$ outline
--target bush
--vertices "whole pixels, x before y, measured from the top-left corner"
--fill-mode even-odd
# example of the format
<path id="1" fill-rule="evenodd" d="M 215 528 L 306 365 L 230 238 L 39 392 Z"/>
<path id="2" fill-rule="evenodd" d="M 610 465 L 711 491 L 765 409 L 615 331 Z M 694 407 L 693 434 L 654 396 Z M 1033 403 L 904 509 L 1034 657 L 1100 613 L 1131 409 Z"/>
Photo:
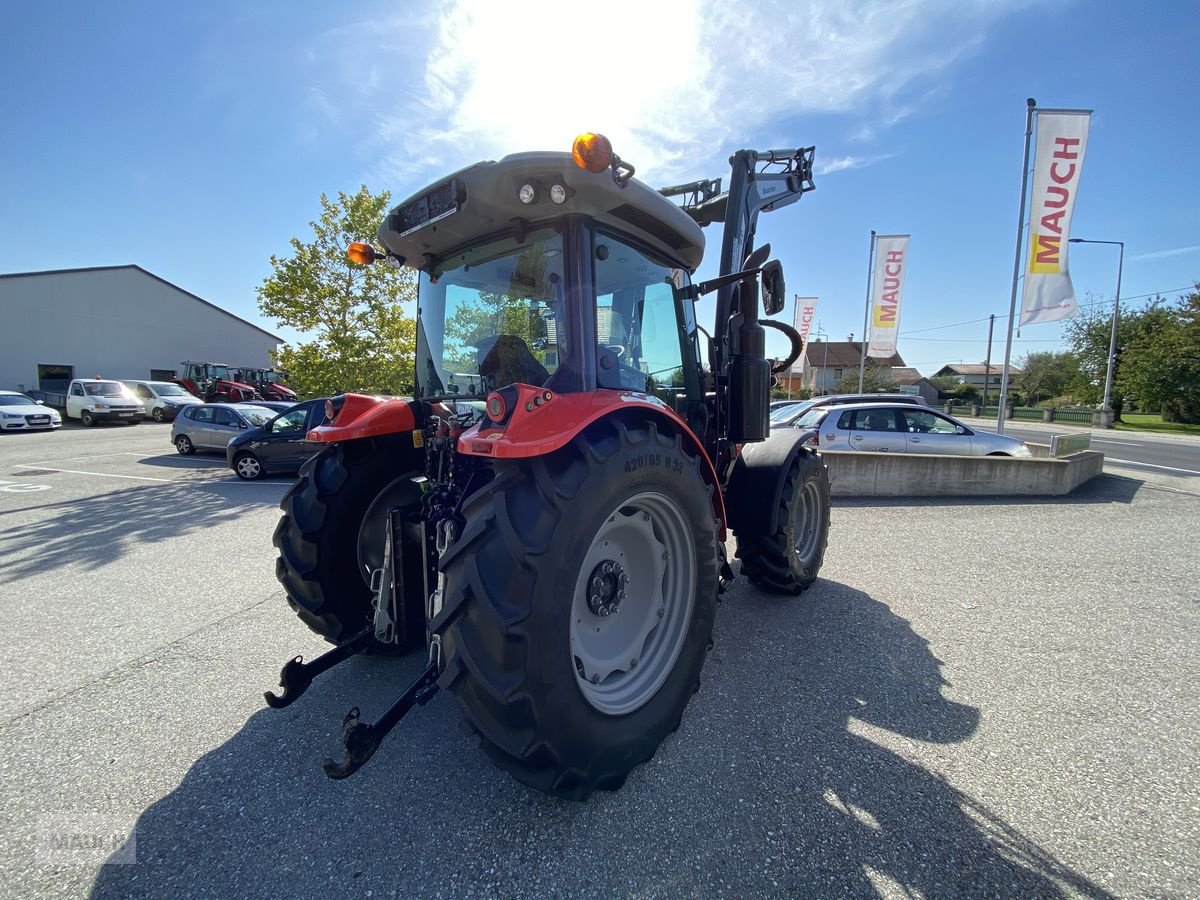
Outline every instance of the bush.
<path id="1" fill-rule="evenodd" d="M 1163 422 L 1171 422 L 1193 424 L 1200 423 L 1200 403 L 1191 402 L 1185 397 L 1181 397 L 1170 400 L 1163 405 L 1161 415 Z"/>

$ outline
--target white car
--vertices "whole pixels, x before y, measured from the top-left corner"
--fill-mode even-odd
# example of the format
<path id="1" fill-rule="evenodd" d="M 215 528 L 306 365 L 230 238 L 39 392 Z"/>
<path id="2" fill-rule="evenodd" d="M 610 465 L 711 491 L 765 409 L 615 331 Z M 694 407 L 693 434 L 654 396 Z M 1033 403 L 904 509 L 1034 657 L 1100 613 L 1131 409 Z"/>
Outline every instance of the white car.
<path id="1" fill-rule="evenodd" d="M 62 423 L 61 417 L 58 411 L 43 405 L 41 401 L 37 401 L 22 393 L 10 391 L 0 391 L 0 431 L 25 431 L 61 428 Z"/>
<path id="2" fill-rule="evenodd" d="M 1031 451 L 1022 440 L 973 428 L 949 416 L 922 406 L 894 403 L 862 403 L 850 405 L 819 407 L 809 410 L 794 423 L 795 428 L 815 432 L 807 442 L 823 451 L 857 451 L 972 456 L 1031 457 Z"/>
<path id="3" fill-rule="evenodd" d="M 184 406 L 203 403 L 201 399 L 193 395 L 180 385 L 172 382 L 129 380 L 123 382 L 143 404 L 146 414 L 158 422 L 172 421 Z"/>

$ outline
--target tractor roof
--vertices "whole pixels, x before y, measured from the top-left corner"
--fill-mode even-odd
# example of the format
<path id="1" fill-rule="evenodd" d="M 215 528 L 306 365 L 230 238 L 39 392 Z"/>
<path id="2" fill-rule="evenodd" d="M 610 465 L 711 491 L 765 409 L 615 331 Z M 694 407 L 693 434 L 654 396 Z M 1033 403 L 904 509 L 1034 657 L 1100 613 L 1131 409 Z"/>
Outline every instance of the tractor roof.
<path id="1" fill-rule="evenodd" d="M 531 223 L 570 214 L 581 214 L 635 236 L 692 271 L 701 263 L 705 239 L 698 225 L 682 209 L 643 182 L 630 178 L 622 187 L 608 170 L 596 175 L 577 166 L 568 152 L 527 152 L 475 164 L 437 182 L 395 206 L 379 229 L 379 238 L 390 253 L 414 268 L 438 267 L 439 262 L 459 248 L 490 234 L 506 231 L 516 219 Z M 524 184 L 531 184 L 536 192 L 533 204 L 522 203 L 517 194 Z M 564 203 L 555 205 L 550 198 L 550 187 L 561 184 L 568 194 Z"/>

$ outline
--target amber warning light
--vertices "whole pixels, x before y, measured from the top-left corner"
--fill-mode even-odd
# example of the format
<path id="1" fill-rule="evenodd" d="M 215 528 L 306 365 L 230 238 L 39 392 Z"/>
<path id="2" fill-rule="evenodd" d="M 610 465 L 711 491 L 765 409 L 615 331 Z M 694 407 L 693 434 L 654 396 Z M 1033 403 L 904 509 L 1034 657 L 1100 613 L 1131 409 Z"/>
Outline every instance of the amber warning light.
<path id="1" fill-rule="evenodd" d="M 588 132 L 576 137 L 572 149 L 572 155 L 576 165 L 593 173 L 600 173 L 611 166 L 613 159 L 612 143 L 604 135 Z"/>
<path id="2" fill-rule="evenodd" d="M 347 256 L 350 261 L 358 265 L 367 265 L 375 262 L 377 255 L 375 250 L 370 244 L 363 242 L 355 242 L 350 244 L 347 250 Z"/>

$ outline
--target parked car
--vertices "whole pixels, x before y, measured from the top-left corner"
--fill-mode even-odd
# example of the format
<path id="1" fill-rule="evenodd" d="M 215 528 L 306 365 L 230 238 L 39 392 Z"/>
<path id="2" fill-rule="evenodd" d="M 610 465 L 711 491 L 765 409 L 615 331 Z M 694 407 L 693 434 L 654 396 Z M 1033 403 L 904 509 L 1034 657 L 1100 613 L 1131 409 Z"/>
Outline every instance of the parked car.
<path id="1" fill-rule="evenodd" d="M 41 401 L 37 401 L 25 394 L 11 391 L 0 390 L 0 431 L 25 431 L 60 428 L 63 424 L 58 411 L 45 406 Z"/>
<path id="2" fill-rule="evenodd" d="M 263 425 L 242 432 L 229 441 L 226 450 L 227 464 L 242 480 L 255 480 L 269 474 L 295 473 L 312 456 L 321 450 L 324 445 L 306 440 L 309 430 L 325 422 L 325 398 L 319 398 L 293 405 L 286 411 L 280 413 Z"/>
<path id="3" fill-rule="evenodd" d="M 224 451 L 230 439 L 245 430 L 265 424 L 274 416 L 273 411 L 249 404 L 202 403 L 186 406 L 175 419 L 171 432 L 171 441 L 181 455 L 191 455 L 198 450 L 213 451 Z"/>
<path id="4" fill-rule="evenodd" d="M 807 412 L 811 409 L 839 405 L 869 402 L 882 402 L 912 405 L 927 406 L 925 399 L 918 395 L 891 393 L 863 393 L 861 394 L 835 394 L 816 397 L 798 403 L 793 406 L 772 411 L 770 417 L 770 428 L 791 427 Z"/>
<path id="5" fill-rule="evenodd" d="M 179 384 L 171 382 L 128 380 L 123 382 L 143 404 L 146 414 L 158 422 L 172 421 L 183 407 L 192 404 L 203 403 L 201 399 L 190 393 Z"/>
<path id="6" fill-rule="evenodd" d="M 1027 445 L 1020 440 L 992 432 L 974 429 L 948 415 L 912 404 L 893 403 L 881 404 L 876 403 L 813 408 L 795 422 L 795 427 L 815 430 L 814 437 L 810 441 L 823 451 L 858 451 L 971 456 L 997 456 L 1028 457 L 1032 455 Z"/>
<path id="7" fill-rule="evenodd" d="M 141 402 L 126 385 L 119 381 L 97 378 L 87 379 L 73 379 L 64 398 L 66 418 L 79 418 L 83 425 L 90 427 L 105 421 L 122 421 L 134 426 L 144 418 L 145 412 Z"/>
<path id="8" fill-rule="evenodd" d="M 253 400 L 253 405 L 272 410 L 277 413 L 289 410 L 297 405 L 296 401 Z"/>

